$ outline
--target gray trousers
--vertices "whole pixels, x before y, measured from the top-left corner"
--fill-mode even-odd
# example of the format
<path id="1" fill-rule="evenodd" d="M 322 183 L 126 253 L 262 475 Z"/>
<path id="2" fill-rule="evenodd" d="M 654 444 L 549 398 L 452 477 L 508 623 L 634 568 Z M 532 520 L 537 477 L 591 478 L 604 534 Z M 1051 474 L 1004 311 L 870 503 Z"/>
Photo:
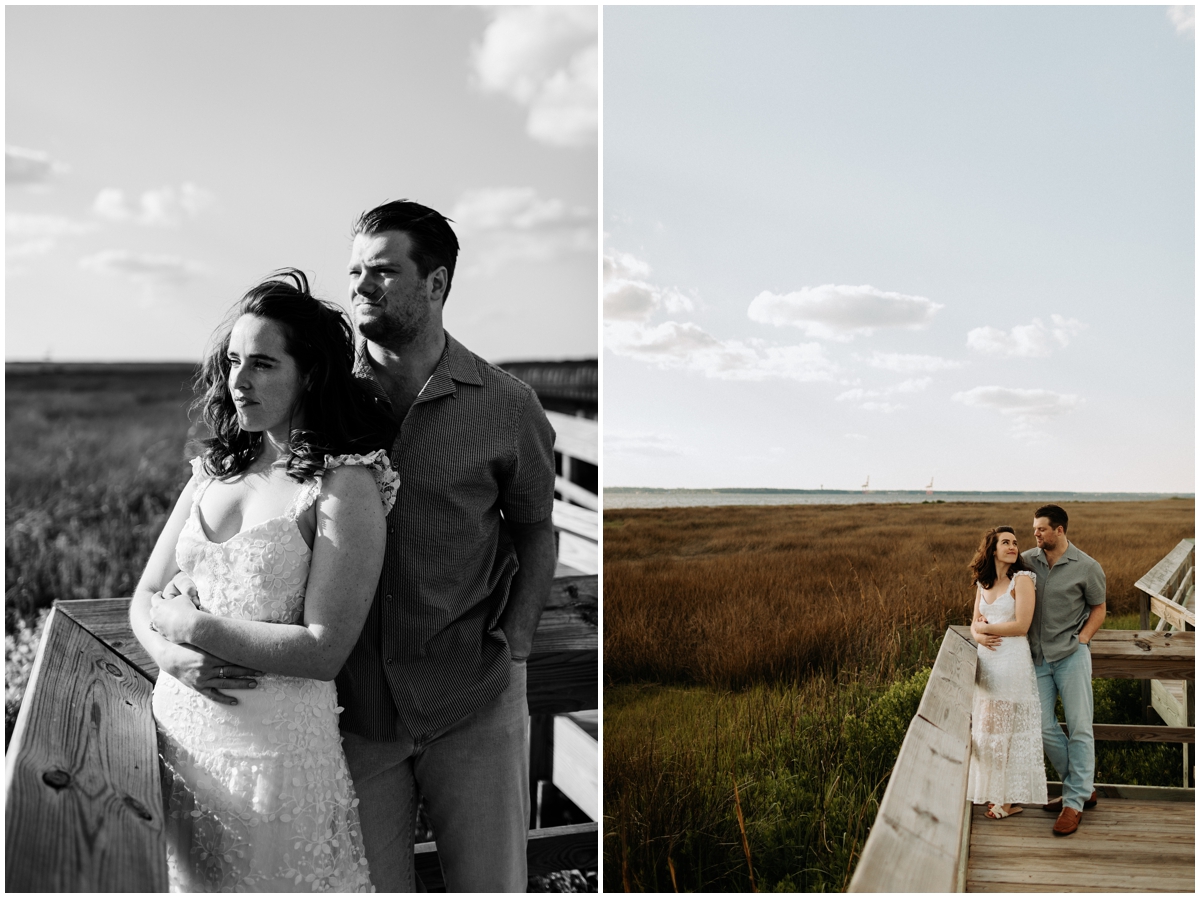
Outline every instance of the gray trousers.
<path id="1" fill-rule="evenodd" d="M 525 892 L 527 887 L 526 847 L 530 814 L 528 743 L 528 715 L 525 662 L 513 662 L 509 686 L 488 705 L 439 733 L 416 741 L 399 723 L 396 742 L 380 742 L 343 732 L 343 747 L 359 804 L 358 808 L 371 880 L 378 892 L 411 892 L 415 890 L 413 842 L 417 795 L 423 795 L 449 892 Z"/>

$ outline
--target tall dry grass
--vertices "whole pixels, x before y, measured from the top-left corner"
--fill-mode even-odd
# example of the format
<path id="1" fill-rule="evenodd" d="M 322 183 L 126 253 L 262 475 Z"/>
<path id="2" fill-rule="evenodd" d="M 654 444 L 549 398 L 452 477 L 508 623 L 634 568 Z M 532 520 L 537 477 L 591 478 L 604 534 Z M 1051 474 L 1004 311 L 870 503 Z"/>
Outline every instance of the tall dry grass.
<path id="1" fill-rule="evenodd" d="M 95 373 L 52 375 L 8 375 L 6 380 L 5 479 L 5 623 L 11 627 L 16 617 L 27 618 L 57 599 L 130 596 L 157 535 L 189 474 L 183 457 L 189 426 L 186 407 L 191 397 L 186 366 L 135 373 Z"/>
<path id="2" fill-rule="evenodd" d="M 833 675 L 845 669 L 869 671 L 886 679 L 930 660 L 947 625 L 968 622 L 973 594 L 966 568 L 984 529 L 1010 523 L 1022 537 L 1022 549 L 1032 547 L 1032 505 L 955 503 L 951 504 L 751 507 L 606 510 L 604 517 L 605 606 L 604 667 L 606 682 L 697 683 L 726 688 L 800 680 L 816 672 Z M 1125 613 L 1138 608 L 1134 583 L 1180 540 L 1193 534 L 1194 499 L 1149 502 L 1079 503 L 1069 508 L 1071 539 L 1106 568 L 1110 613 Z"/>

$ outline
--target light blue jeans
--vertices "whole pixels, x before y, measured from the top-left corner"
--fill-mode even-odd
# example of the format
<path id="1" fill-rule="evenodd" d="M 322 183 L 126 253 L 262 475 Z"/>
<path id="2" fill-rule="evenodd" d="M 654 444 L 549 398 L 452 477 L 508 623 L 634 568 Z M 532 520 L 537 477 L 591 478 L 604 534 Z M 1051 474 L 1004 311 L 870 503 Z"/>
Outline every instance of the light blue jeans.
<path id="1" fill-rule="evenodd" d="M 1085 801 L 1094 790 L 1095 756 L 1093 729 L 1092 663 L 1088 646 L 1080 643 L 1074 653 L 1058 661 L 1035 664 L 1042 718 L 1043 748 L 1062 781 L 1063 805 L 1081 812 Z M 1068 733 L 1064 735 L 1055 714 L 1056 698 L 1061 696 Z"/>
<path id="2" fill-rule="evenodd" d="M 413 842 L 417 794 L 424 795 L 448 892 L 525 892 L 528 884 L 526 848 L 530 815 L 526 662 L 513 662 L 508 687 L 488 705 L 442 732 L 416 740 L 399 724 L 395 743 L 375 741 L 343 732 L 343 746 L 357 797 L 364 842 L 372 882 L 378 892 L 411 892 L 415 890 Z"/>

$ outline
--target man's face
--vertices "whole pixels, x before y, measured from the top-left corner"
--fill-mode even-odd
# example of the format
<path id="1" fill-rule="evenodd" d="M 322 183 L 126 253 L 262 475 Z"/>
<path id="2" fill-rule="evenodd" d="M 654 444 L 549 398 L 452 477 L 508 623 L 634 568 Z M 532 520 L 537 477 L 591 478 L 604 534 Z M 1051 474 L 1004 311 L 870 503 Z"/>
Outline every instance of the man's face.
<path id="1" fill-rule="evenodd" d="M 1048 517 L 1039 517 L 1034 519 L 1034 537 L 1039 548 L 1050 551 L 1055 551 L 1059 548 L 1061 541 L 1065 539 L 1065 534 L 1061 527 L 1057 528 L 1052 528 Z"/>
<path id="2" fill-rule="evenodd" d="M 423 279 L 410 255 L 412 240 L 406 232 L 390 231 L 376 234 L 359 234 L 354 238 L 348 270 L 350 299 L 355 327 L 364 338 L 384 346 L 404 346 L 425 333 L 431 324 L 433 302 L 441 300 L 444 287 L 444 269 L 438 268 Z"/>

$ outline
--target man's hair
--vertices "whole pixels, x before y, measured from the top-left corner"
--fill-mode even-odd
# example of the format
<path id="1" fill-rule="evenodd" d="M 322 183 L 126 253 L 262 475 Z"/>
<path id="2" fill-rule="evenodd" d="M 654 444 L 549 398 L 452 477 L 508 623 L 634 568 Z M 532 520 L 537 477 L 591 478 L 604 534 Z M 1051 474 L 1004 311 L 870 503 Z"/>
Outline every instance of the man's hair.
<path id="1" fill-rule="evenodd" d="M 1047 518 L 1052 530 L 1061 526 L 1065 534 L 1068 524 L 1068 516 L 1065 510 L 1059 506 L 1054 504 L 1049 504 L 1039 507 L 1035 512 L 1035 519 L 1043 517 Z"/>
<path id="2" fill-rule="evenodd" d="M 412 244 L 410 254 L 420 277 L 425 278 L 438 267 L 443 266 L 447 269 L 447 279 L 443 297 L 443 303 L 450 292 L 459 246 L 456 235 L 449 225 L 450 220 L 435 210 L 407 199 L 403 199 L 378 206 L 360 215 L 353 227 L 352 238 L 361 234 L 374 235 L 395 230 L 408 234 Z"/>
<path id="3" fill-rule="evenodd" d="M 995 555 L 1000 533 L 1016 534 L 1012 526 L 1002 525 L 986 531 L 969 566 L 972 582 L 978 582 L 984 589 L 989 589 L 995 584 L 998 574 L 995 562 Z M 1017 572 L 1030 569 L 1019 553 L 1016 560 L 1007 571 L 1010 577 Z"/>
<path id="4" fill-rule="evenodd" d="M 262 433 L 241 431 L 229 387 L 230 362 L 228 355 L 232 326 L 245 314 L 274 322 L 283 334 L 285 349 L 309 384 L 303 395 L 304 429 L 292 429 L 286 470 L 289 477 L 301 482 L 324 470 L 326 455 L 365 453 L 391 445 L 395 425 L 353 373 L 354 355 L 353 329 L 340 306 L 313 297 L 305 273 L 295 269 L 283 269 L 246 292 L 213 337 L 210 350 L 195 379 L 193 408 L 212 435 L 200 441 L 205 468 L 212 476 L 227 477 L 244 472 L 257 457 L 263 442 Z"/>

